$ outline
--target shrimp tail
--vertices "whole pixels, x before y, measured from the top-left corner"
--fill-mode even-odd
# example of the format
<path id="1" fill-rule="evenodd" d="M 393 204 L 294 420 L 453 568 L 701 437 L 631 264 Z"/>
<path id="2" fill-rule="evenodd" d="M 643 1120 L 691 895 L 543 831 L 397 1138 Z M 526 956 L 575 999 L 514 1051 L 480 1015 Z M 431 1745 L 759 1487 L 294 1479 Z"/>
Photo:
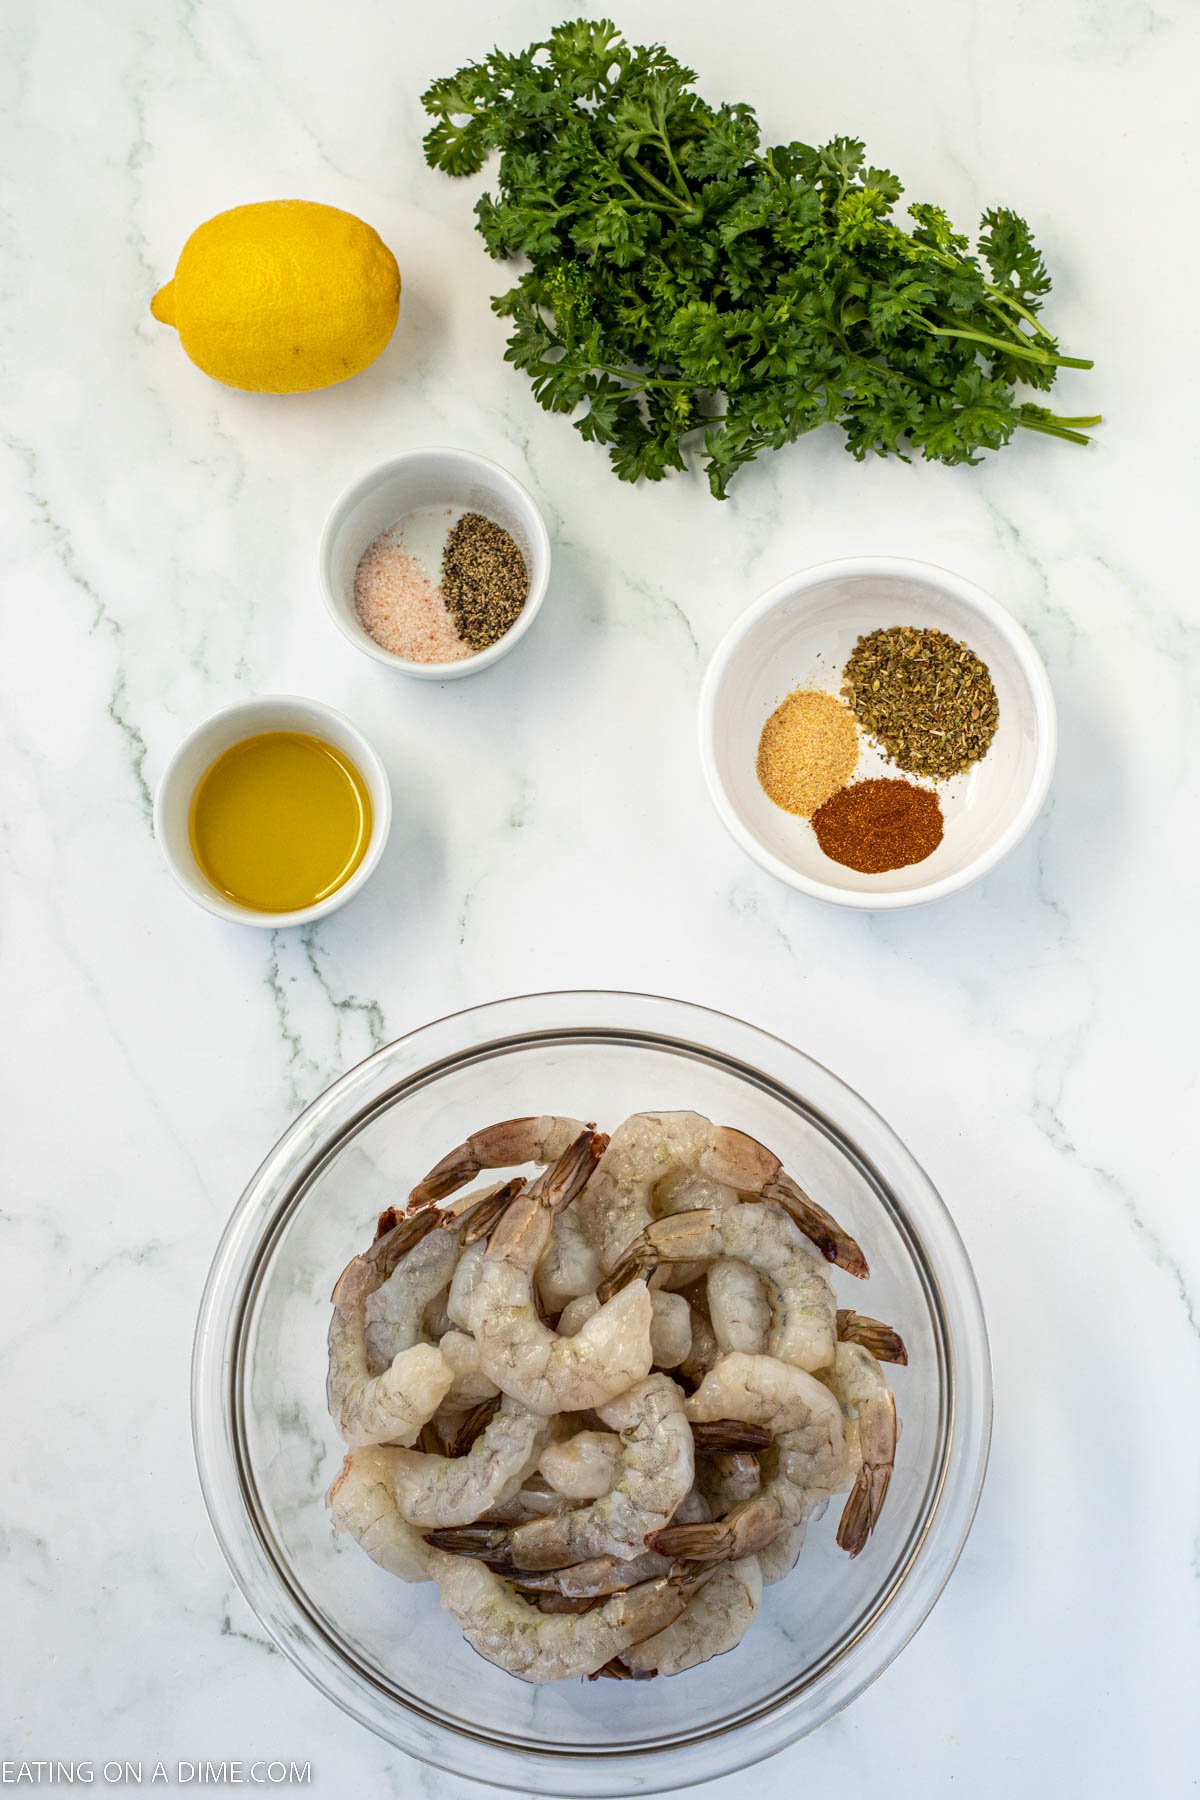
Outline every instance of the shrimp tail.
<path id="1" fill-rule="evenodd" d="M 890 1464 L 874 1464 L 863 1462 L 840 1519 L 836 1543 L 853 1559 L 865 1546 L 878 1521 L 890 1483 L 892 1469 Z"/>
<path id="2" fill-rule="evenodd" d="M 907 1366 L 908 1356 L 903 1340 L 898 1332 L 878 1320 L 841 1308 L 837 1313 L 836 1325 L 838 1341 L 853 1342 L 863 1347 L 878 1361 Z"/>
<path id="3" fill-rule="evenodd" d="M 413 1213 L 452 1194 L 486 1168 L 501 1166 L 506 1159 L 511 1163 L 528 1161 L 529 1141 L 536 1136 L 537 1118 L 531 1116 L 502 1121 L 473 1135 L 445 1155 L 411 1191 L 407 1211 Z"/>
<path id="4" fill-rule="evenodd" d="M 647 1548 L 663 1556 L 701 1562 L 717 1562 L 730 1559 L 733 1554 L 733 1535 L 721 1521 L 668 1526 L 647 1535 L 644 1541 Z"/>
<path id="5" fill-rule="evenodd" d="M 855 1240 L 787 1174 L 782 1172 L 763 1188 L 762 1199 L 773 1202 L 786 1212 L 800 1230 L 814 1245 L 825 1259 L 857 1278 L 864 1279 L 870 1274 L 866 1257 Z"/>
<path id="6" fill-rule="evenodd" d="M 441 1528 L 423 1533 L 424 1541 L 433 1548 L 482 1561 L 499 1574 L 510 1571 L 514 1568 L 511 1546 L 511 1532 L 506 1528 L 475 1524 L 466 1526 Z"/>
<path id="7" fill-rule="evenodd" d="M 657 1269 L 659 1260 L 657 1253 L 645 1238 L 644 1233 L 630 1248 L 622 1259 L 616 1264 L 608 1277 L 595 1291 L 602 1306 L 618 1292 L 636 1280 L 643 1279 L 648 1281 Z"/>
<path id="8" fill-rule="evenodd" d="M 728 1418 L 702 1423 L 693 1423 L 692 1430 L 696 1453 L 714 1455 L 726 1452 L 762 1452 L 770 1448 L 775 1436 L 769 1427 L 735 1419 Z"/>
<path id="9" fill-rule="evenodd" d="M 515 1177 L 501 1186 L 497 1191 L 464 1208 L 457 1221 L 462 1233 L 461 1242 L 464 1249 L 483 1238 L 488 1237 L 513 1200 L 526 1188 L 524 1177 Z"/>
<path id="10" fill-rule="evenodd" d="M 608 1143 L 608 1137 L 589 1124 L 576 1138 L 560 1158 L 536 1179 L 529 1191 L 554 1211 L 569 1204 L 585 1186 Z"/>

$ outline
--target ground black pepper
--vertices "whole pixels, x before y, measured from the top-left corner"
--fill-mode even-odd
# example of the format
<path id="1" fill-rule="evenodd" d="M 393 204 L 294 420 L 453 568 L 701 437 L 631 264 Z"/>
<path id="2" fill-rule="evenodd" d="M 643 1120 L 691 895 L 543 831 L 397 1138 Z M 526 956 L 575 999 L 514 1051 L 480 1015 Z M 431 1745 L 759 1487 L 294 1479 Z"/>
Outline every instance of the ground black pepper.
<path id="1" fill-rule="evenodd" d="M 868 779 L 843 788 L 814 812 L 812 823 L 821 849 L 834 861 L 863 873 L 881 873 L 923 861 L 936 849 L 943 836 L 943 820 L 939 801 L 932 791 L 900 779 Z"/>
<path id="2" fill-rule="evenodd" d="M 449 533 L 443 553 L 441 585 L 445 603 L 461 638 L 474 650 L 482 650 L 499 640 L 516 621 L 528 596 L 528 574 L 523 555 L 509 532 L 483 514 L 467 512 L 456 523 Z"/>

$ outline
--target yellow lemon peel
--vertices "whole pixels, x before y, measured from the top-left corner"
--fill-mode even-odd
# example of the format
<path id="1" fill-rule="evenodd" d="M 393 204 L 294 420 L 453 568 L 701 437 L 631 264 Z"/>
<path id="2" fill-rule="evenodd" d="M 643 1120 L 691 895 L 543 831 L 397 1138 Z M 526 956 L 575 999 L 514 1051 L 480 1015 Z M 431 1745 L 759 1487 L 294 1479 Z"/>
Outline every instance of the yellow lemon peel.
<path id="1" fill-rule="evenodd" d="M 395 258 L 374 230 L 352 214 L 315 202 L 284 200 L 236 207 L 205 222 L 187 239 L 172 280 L 156 293 L 149 308 L 156 319 L 177 329 L 184 352 L 205 373 L 228 386 L 248 391 L 282 393 L 308 391 L 343 381 L 372 363 L 389 341 L 398 319 L 401 281 Z"/>

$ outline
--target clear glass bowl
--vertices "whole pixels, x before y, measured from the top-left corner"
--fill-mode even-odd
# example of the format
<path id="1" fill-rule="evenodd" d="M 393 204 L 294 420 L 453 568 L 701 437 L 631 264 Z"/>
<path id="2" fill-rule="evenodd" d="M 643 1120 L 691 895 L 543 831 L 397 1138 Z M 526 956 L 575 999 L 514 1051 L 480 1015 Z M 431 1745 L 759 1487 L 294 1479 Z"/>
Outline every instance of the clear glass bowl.
<path id="1" fill-rule="evenodd" d="M 985 1470 L 991 1419 L 990 1363 L 979 1295 L 957 1230 L 929 1180 L 884 1122 L 853 1091 L 796 1049 L 735 1019 L 667 999 L 600 992 L 533 995 L 480 1007 L 434 1022 L 385 1048 L 335 1083 L 282 1137 L 240 1199 L 218 1249 L 200 1309 L 193 1372 L 193 1425 L 200 1477 L 210 1517 L 236 1581 L 272 1638 L 322 1693 L 405 1752 L 466 1777 L 540 1793 L 601 1796 L 657 1791 L 727 1774 L 771 1754 L 827 1720 L 876 1678 L 922 1623 L 952 1571 L 972 1521 Z M 897 1325 L 909 1346 L 909 1367 L 893 1372 L 902 1432 L 892 1487 L 876 1534 L 855 1562 L 835 1548 L 836 1508 L 813 1527 L 795 1573 L 766 1591 L 760 1618 L 734 1652 L 677 1679 L 525 1686 L 476 1656 L 441 1609 L 433 1586 L 403 1586 L 330 1530 L 323 1497 L 343 1457 L 323 1400 L 329 1293 L 339 1271 L 371 1237 L 376 1216 L 468 1131 L 507 1116 L 550 1111 L 592 1119 L 608 1130 L 633 1110 L 690 1108 L 759 1137 L 863 1245 L 873 1272 L 866 1284 L 835 1273 L 842 1302 Z"/>

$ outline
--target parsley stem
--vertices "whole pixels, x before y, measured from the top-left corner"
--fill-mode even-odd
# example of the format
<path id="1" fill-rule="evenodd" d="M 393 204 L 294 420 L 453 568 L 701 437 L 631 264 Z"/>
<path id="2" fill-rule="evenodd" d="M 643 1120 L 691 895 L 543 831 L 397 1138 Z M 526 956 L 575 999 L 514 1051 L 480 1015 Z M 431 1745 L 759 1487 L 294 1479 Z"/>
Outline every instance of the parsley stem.
<path id="1" fill-rule="evenodd" d="M 669 187 L 661 181 L 649 170 L 639 162 L 635 154 L 627 151 L 626 158 L 632 168 L 664 196 L 678 212 L 692 211 L 690 193 L 686 203 Z"/>
<path id="2" fill-rule="evenodd" d="M 1102 416 L 1097 416 L 1071 420 L 1051 414 L 1042 417 L 1018 415 L 1016 422 L 1018 426 L 1086 446 L 1093 441 L 1082 431 L 1071 429 L 1075 425 L 1095 426 L 1102 423 Z"/>
<path id="3" fill-rule="evenodd" d="M 1013 356 L 1046 365 L 1087 369 L 1095 366 L 1090 359 L 1081 359 L 1054 355 L 1029 343 L 1018 343 L 1012 339 L 1003 339 L 967 329 L 952 327 L 940 327 L 920 322 L 924 330 L 929 334 L 949 337 L 981 343 Z"/>

